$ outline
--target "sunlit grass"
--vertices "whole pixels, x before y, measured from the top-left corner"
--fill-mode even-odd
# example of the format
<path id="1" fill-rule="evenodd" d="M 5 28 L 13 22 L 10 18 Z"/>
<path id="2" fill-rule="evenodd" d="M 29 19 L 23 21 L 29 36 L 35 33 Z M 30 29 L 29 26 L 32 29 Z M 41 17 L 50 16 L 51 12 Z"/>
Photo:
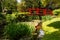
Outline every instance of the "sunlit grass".
<path id="1" fill-rule="evenodd" d="M 43 25 L 42 25 L 45 32 L 46 33 L 43 39 L 44 40 L 60 40 L 60 28 L 56 28 L 52 26 L 48 27 L 50 26 L 46 26 L 48 25 L 55 22 L 60 21 L 60 17 L 56 18 L 55 18 L 51 20 L 43 22 Z M 57 26 L 60 26 L 57 24 L 56 22 Z"/>
<path id="2" fill-rule="evenodd" d="M 49 24 L 57 21 L 60 21 L 60 18 L 54 18 L 54 19 L 44 22 L 42 26 L 43 26 L 43 28 L 46 32 L 46 34 L 51 33 L 57 31 L 59 31 L 59 29 L 56 29 L 53 27 L 46 26 Z"/>

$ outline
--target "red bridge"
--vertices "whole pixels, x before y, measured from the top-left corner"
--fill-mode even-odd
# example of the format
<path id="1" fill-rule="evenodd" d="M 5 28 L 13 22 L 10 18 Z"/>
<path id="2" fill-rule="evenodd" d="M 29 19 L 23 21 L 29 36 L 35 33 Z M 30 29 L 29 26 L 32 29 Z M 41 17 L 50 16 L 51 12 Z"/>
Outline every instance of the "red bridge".
<path id="1" fill-rule="evenodd" d="M 52 10 L 51 9 L 43 8 L 29 8 L 28 10 L 32 16 L 33 14 L 42 16 L 47 15 L 53 15 Z"/>

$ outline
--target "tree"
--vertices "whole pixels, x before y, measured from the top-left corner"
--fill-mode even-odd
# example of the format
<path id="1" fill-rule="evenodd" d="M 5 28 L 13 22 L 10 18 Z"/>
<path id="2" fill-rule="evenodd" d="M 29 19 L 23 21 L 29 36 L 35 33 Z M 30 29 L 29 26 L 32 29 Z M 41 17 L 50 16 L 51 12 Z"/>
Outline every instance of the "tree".
<path id="1" fill-rule="evenodd" d="M 41 1 L 42 0 L 22 0 L 21 5 L 22 3 L 21 8 L 22 10 L 27 11 L 28 8 L 38 8 L 43 7 Z"/>
<path id="2" fill-rule="evenodd" d="M 44 7 L 53 9 L 53 10 L 57 8 L 60 8 L 60 0 L 56 1 L 58 0 L 42 0 Z"/>
<path id="3" fill-rule="evenodd" d="M 27 8 L 30 7 L 36 8 L 40 6 L 41 8 L 42 5 L 40 4 L 42 4 L 41 1 L 41 0 L 36 1 L 38 0 L 24 0 L 25 2 L 25 4 Z"/>
<path id="4" fill-rule="evenodd" d="M 6 7 L 8 9 L 12 9 L 13 11 L 16 10 L 17 6 L 17 1 L 15 0 L 0 0 L 0 5 L 1 3 L 0 8 L 2 8 L 2 10 Z"/>
<path id="5" fill-rule="evenodd" d="M 3 6 L 3 0 L 0 0 L 0 12 L 2 12 Z"/>
<path id="6" fill-rule="evenodd" d="M 1 0 L 0 1 L 0 13 L 1 11 Z"/>

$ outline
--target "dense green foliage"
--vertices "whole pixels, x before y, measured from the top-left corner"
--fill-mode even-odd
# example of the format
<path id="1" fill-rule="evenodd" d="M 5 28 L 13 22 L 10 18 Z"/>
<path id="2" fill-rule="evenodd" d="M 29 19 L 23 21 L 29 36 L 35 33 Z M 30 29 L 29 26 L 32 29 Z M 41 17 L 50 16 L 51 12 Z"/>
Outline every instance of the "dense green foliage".
<path id="1" fill-rule="evenodd" d="M 7 23 L 5 17 L 5 16 L 0 13 L 0 39 L 3 34 L 3 31 L 4 27 Z"/>
<path id="2" fill-rule="evenodd" d="M 15 0 L 0 0 L 0 7 L 1 9 L 0 10 L 3 11 L 5 7 L 7 10 L 12 9 L 14 11 L 16 11 L 17 7 L 17 1 Z"/>
<path id="3" fill-rule="evenodd" d="M 15 40 L 19 39 L 18 40 L 23 37 L 26 36 L 31 36 L 32 31 L 33 32 L 32 28 L 30 28 L 30 26 L 26 24 L 22 23 L 11 23 L 7 25 L 6 24 L 4 31 L 4 36 L 5 34 L 8 38 L 13 39 L 17 39 Z"/>
<path id="4" fill-rule="evenodd" d="M 26 13 L 22 14 L 14 13 L 12 14 L 7 14 L 6 16 L 6 20 L 7 22 L 11 22 L 15 21 L 16 22 L 27 22 L 31 21 L 35 19 L 35 20 L 40 18 L 38 17 L 40 16 L 34 15 L 35 16 L 31 15 L 23 15 Z"/>
<path id="5" fill-rule="evenodd" d="M 47 21 L 52 19 L 54 18 L 50 15 L 45 15 L 47 16 L 42 16 L 42 21 Z"/>

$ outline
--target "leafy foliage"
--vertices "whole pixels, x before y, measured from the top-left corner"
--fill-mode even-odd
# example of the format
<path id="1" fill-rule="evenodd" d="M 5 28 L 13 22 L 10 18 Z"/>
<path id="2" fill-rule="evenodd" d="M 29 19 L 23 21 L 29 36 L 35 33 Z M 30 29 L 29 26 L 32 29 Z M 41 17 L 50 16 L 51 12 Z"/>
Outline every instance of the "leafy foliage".
<path id="1" fill-rule="evenodd" d="M 7 23 L 5 19 L 5 16 L 0 13 L 0 39 L 3 35 L 3 31 L 4 27 Z"/>
<path id="2" fill-rule="evenodd" d="M 0 7 L 2 11 L 4 8 L 11 9 L 13 9 L 11 10 L 16 11 L 17 3 L 17 1 L 15 0 L 0 0 L 1 4 L 0 2 L 1 6 L 2 7 Z"/>

